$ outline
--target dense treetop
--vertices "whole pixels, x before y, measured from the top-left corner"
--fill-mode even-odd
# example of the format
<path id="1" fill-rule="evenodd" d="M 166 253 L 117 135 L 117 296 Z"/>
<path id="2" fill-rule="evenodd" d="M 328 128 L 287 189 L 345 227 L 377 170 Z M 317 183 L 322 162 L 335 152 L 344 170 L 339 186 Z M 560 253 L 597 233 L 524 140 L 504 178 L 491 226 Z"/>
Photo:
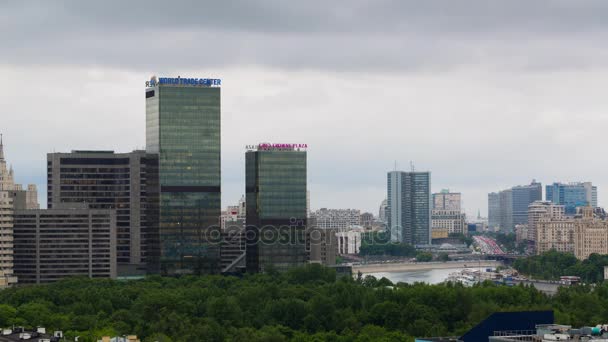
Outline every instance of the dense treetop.
<path id="1" fill-rule="evenodd" d="M 63 330 L 69 336 L 81 336 L 81 341 L 93 341 L 102 335 L 137 334 L 144 341 L 408 341 L 413 336 L 460 335 L 493 312 L 502 310 L 555 309 L 559 323 L 578 325 L 604 323 L 608 314 L 608 286 L 570 288 L 562 290 L 557 296 L 550 298 L 532 288 L 498 286 L 490 283 L 468 288 L 457 285 L 392 284 L 385 278 L 379 280 L 372 277 L 336 279 L 335 271 L 316 265 L 310 265 L 282 274 L 260 274 L 242 278 L 222 276 L 186 276 L 178 278 L 151 277 L 135 281 L 118 281 L 103 279 L 67 279 L 54 284 L 13 288 L 0 291 L 0 326 L 21 325 Z"/>

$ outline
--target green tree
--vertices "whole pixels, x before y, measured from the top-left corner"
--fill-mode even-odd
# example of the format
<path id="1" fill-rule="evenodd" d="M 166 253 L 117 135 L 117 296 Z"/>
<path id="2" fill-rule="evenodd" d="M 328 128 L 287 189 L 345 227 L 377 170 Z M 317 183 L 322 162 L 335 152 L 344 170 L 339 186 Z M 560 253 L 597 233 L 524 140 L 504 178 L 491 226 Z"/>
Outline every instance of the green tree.
<path id="1" fill-rule="evenodd" d="M 16 317 L 17 311 L 13 306 L 6 304 L 0 304 L 0 327 L 4 327 L 9 326 L 13 324 Z"/>
<path id="2" fill-rule="evenodd" d="M 433 257 L 434 256 L 430 253 L 426 252 L 419 252 L 416 256 L 416 261 L 421 262 L 427 262 L 432 261 Z"/>

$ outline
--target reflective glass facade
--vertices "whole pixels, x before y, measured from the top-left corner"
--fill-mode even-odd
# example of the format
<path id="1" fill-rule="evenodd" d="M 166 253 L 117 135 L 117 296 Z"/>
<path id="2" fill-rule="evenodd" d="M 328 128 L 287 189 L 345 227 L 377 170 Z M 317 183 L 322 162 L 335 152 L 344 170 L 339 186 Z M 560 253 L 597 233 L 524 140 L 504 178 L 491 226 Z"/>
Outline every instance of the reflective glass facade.
<path id="1" fill-rule="evenodd" d="M 260 272 L 272 267 L 278 270 L 284 270 L 307 263 L 308 257 L 306 250 L 307 200 L 307 169 L 306 152 L 291 150 L 267 150 L 263 151 L 250 151 L 246 153 L 246 192 L 247 214 L 247 272 Z"/>
<path id="2" fill-rule="evenodd" d="M 546 186 L 546 199 L 556 204 L 564 205 L 565 207 L 566 214 L 571 215 L 576 214 L 576 208 L 590 205 L 596 208 L 597 204 L 597 188 L 587 181 L 586 183 L 573 183 L 569 184 L 559 183 L 555 183 Z"/>
<path id="3" fill-rule="evenodd" d="M 158 217 L 158 248 L 157 252 L 159 271 L 164 274 L 201 273 L 215 273 L 219 271 L 219 248 L 216 242 L 219 237 L 219 220 L 221 203 L 220 174 L 220 123 L 221 119 L 220 98 L 220 88 L 183 85 L 160 85 L 146 90 L 146 123 L 147 153 L 158 153 L 157 184 L 151 184 L 152 197 L 155 203 L 151 208 Z"/>
<path id="4" fill-rule="evenodd" d="M 387 209 L 388 225 L 391 237 L 391 241 L 419 245 L 430 244 L 431 232 L 431 215 L 432 201 L 430 189 L 430 172 L 412 172 L 392 171 L 387 174 Z"/>

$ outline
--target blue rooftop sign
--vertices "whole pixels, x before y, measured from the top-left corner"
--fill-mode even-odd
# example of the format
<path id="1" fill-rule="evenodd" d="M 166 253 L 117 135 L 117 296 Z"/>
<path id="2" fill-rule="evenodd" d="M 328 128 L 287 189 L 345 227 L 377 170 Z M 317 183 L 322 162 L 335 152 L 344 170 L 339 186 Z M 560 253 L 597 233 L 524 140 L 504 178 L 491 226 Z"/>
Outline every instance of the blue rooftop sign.
<path id="1" fill-rule="evenodd" d="M 197 78 L 182 78 L 179 76 L 176 78 L 172 78 L 162 77 L 158 78 L 154 76 L 149 80 L 151 81 L 146 81 L 146 87 L 153 87 L 160 84 L 161 85 L 165 84 L 170 85 L 181 85 L 204 86 L 208 87 L 215 86 L 221 86 L 221 79 Z"/>

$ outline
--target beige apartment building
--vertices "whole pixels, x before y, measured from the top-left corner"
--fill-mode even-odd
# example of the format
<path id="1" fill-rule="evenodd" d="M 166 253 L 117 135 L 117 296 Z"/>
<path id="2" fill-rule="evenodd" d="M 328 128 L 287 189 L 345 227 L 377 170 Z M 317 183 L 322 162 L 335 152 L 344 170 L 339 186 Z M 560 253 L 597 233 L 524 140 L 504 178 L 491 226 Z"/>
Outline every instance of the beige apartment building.
<path id="1" fill-rule="evenodd" d="M 570 253 L 574 253 L 575 243 L 575 220 L 571 218 L 567 218 L 563 217 L 559 218 L 542 217 L 536 223 L 536 250 L 537 254 L 541 254 L 550 250 L 555 250 L 559 252 Z"/>
<path id="2" fill-rule="evenodd" d="M 538 219 L 536 223 L 536 239 L 535 244 L 537 254 L 541 254 L 550 250 L 555 250 L 559 252 L 573 253 L 577 259 L 582 260 L 586 259 L 592 254 L 608 254 L 608 220 L 602 219 L 595 216 L 592 207 L 583 207 L 579 217 L 551 217 L 551 215 L 546 215 Z"/>
<path id="3" fill-rule="evenodd" d="M 535 201 L 528 206 L 528 220 L 526 234 L 527 232 L 527 240 L 531 241 L 535 241 L 537 234 L 537 223 L 541 218 L 546 217 L 550 219 L 558 219 L 556 220 L 564 219 L 565 213 L 565 207 L 562 205 L 558 205 L 551 202 L 545 201 Z"/>
<path id="4" fill-rule="evenodd" d="M 602 254 L 608 254 L 608 220 L 604 220 L 594 217 L 593 211 L 593 207 L 586 207 L 582 209 L 582 218 L 576 220 L 575 229 L 575 244 L 574 253 L 577 258 L 581 260 L 586 259 L 593 253 Z"/>
<path id="5" fill-rule="evenodd" d="M 14 213 L 16 209 L 34 209 L 39 208 L 37 197 L 37 187 L 33 184 L 29 184 L 26 191 L 21 184 L 15 184 L 15 180 L 13 168 L 8 166 L 7 162 L 4 155 L 4 148 L 1 133 L 0 135 L 0 288 L 7 287 L 17 283 L 17 278 L 14 274 Z"/>

